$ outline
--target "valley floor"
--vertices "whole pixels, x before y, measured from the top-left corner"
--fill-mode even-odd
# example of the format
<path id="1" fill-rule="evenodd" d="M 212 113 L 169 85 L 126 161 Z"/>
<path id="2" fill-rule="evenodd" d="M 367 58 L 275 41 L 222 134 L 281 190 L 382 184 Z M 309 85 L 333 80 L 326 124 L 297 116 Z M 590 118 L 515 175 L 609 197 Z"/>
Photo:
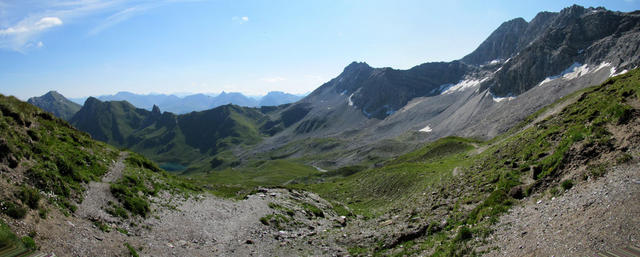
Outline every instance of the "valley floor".
<path id="1" fill-rule="evenodd" d="M 331 229 L 335 224 L 336 215 L 327 209 L 329 204 L 314 194 L 292 190 L 278 189 L 264 189 L 239 201 L 220 198 L 212 195 L 199 195 L 186 198 L 165 192 L 154 200 L 152 216 L 145 219 L 139 217 L 126 220 L 120 220 L 112 217 L 103 210 L 109 200 L 115 201 L 109 190 L 108 182 L 113 182 L 122 174 L 124 154 L 117 160 L 100 182 L 91 182 L 85 195 L 85 199 L 73 215 L 65 216 L 57 210 L 52 210 L 48 218 L 33 222 L 26 220 L 13 224 L 19 234 L 26 234 L 34 230 L 42 253 L 54 253 L 58 256 L 131 256 L 125 244 L 132 246 L 142 256 L 274 256 L 329 255 L 340 253 L 340 249 L 330 248 L 315 238 L 319 232 Z M 261 223 L 261 218 L 278 213 L 278 209 L 290 210 L 291 227 L 284 224 L 275 227 Z M 298 206 L 306 202 L 311 202 L 325 213 L 323 217 L 310 217 L 306 211 Z M 305 240 L 304 247 L 294 246 L 293 241 Z"/>

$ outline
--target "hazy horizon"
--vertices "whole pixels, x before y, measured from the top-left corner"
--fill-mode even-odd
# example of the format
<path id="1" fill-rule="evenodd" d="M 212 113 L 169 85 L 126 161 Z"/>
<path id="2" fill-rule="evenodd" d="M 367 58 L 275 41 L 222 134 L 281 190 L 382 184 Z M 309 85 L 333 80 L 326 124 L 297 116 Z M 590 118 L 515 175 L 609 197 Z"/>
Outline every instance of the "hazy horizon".
<path id="1" fill-rule="evenodd" d="M 613 11 L 631 11 L 640 8 L 637 0 L 599 1 L 541 1 L 519 2 L 489 1 L 420 1 L 416 0 L 395 2 L 374 1 L 296 2 L 283 1 L 255 2 L 218 2 L 202 0 L 124 1 L 119 0 L 85 1 L 60 0 L 11 2 L 0 0 L 0 93 L 24 99 L 54 90 L 70 98 L 109 95 L 124 91 L 138 94 L 184 92 L 212 94 L 219 92 L 239 92 L 249 96 L 263 95 L 272 90 L 301 95 L 310 92 L 337 75 L 352 61 L 364 61 L 372 66 L 405 69 L 430 61 L 450 61 L 459 59 L 472 51 L 503 22 L 520 17 L 529 21 L 540 11 L 558 11 L 573 4 L 585 6 L 602 6 Z"/>

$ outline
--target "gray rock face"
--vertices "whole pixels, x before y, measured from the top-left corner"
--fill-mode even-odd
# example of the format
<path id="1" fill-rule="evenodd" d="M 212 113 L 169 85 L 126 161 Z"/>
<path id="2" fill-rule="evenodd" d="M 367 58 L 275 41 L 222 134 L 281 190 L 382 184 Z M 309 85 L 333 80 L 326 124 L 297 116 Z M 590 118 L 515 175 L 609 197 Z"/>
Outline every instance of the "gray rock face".
<path id="1" fill-rule="evenodd" d="M 559 14 L 549 13 L 541 13 L 531 22 L 520 40 L 520 48 L 514 56 L 496 73 L 494 78 L 485 82 L 481 88 L 489 88 L 492 94 L 498 96 L 513 96 L 522 94 L 536 85 L 547 77 L 559 74 L 568 67 L 575 63 L 584 64 L 597 64 L 606 62 L 620 68 L 630 68 L 638 64 L 637 48 L 640 43 L 638 36 L 640 28 L 640 15 L 632 13 L 624 13 L 608 11 L 602 8 L 585 8 L 576 5 L 562 10 Z"/>
<path id="2" fill-rule="evenodd" d="M 317 95 L 328 88 L 335 92 L 348 97 L 353 105 L 360 109 L 364 115 L 370 118 L 382 119 L 391 114 L 403 106 L 410 100 L 418 96 L 428 96 L 440 94 L 442 85 L 455 83 L 462 79 L 465 74 L 475 68 L 458 61 L 448 63 L 442 62 L 426 63 L 407 70 L 398 70 L 390 68 L 373 68 L 365 63 L 353 63 L 346 67 L 339 76 L 326 83 L 311 94 Z"/>
<path id="3" fill-rule="evenodd" d="M 339 76 L 323 85 L 310 95 L 317 96 L 329 89 L 348 98 L 350 104 L 357 107 L 366 118 L 384 119 L 404 106 L 413 98 L 440 95 L 447 84 L 455 84 L 469 77 L 483 76 L 487 79 L 482 82 L 480 92 L 488 89 L 493 96 L 503 97 L 520 95 L 533 87 L 546 78 L 558 75 L 574 64 L 598 64 L 606 62 L 619 69 L 630 69 L 638 64 L 638 50 L 640 30 L 640 14 L 615 12 L 600 8 L 586 8 L 575 5 L 564 9 L 559 13 L 541 12 L 529 23 L 520 17 L 506 22 L 499 27 L 473 52 L 458 61 L 426 63 L 407 70 L 397 70 L 390 68 L 373 68 L 365 63 L 353 63 L 347 66 Z"/>
<path id="4" fill-rule="evenodd" d="M 488 37 L 475 51 L 461 59 L 463 62 L 476 65 L 486 64 L 494 60 L 505 60 L 513 55 L 520 49 L 521 39 L 525 33 L 529 24 L 522 18 L 518 18 L 505 22 Z"/>
<path id="5" fill-rule="evenodd" d="M 420 143 L 451 135 L 488 139 L 505 131 L 539 109 L 576 90 L 601 83 L 617 73 L 637 67 L 640 63 L 640 11 L 627 13 L 609 11 L 603 8 L 585 8 L 576 5 L 557 12 L 542 12 L 529 22 L 522 19 L 515 19 L 504 23 L 473 52 L 458 61 L 421 64 L 408 70 L 397 70 L 389 68 L 373 68 L 365 63 L 352 63 L 337 77 L 326 83 L 298 103 L 307 105 L 304 116 L 296 119 L 295 123 L 266 140 L 256 151 L 273 149 L 298 139 L 330 137 L 343 139 L 345 147 L 361 154 L 345 155 L 343 160 L 332 160 L 341 164 L 356 163 L 386 140 L 402 137 L 403 144 Z"/>

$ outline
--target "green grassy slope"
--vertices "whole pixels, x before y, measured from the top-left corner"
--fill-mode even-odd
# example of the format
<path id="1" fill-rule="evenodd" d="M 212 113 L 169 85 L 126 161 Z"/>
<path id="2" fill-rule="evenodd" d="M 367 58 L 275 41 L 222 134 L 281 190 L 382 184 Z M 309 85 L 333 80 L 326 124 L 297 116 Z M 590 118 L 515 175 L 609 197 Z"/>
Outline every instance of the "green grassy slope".
<path id="1" fill-rule="evenodd" d="M 338 176 L 326 179 L 324 183 L 300 184 L 292 186 L 313 191 L 330 200 L 344 202 L 357 213 L 370 217 L 377 217 L 384 214 L 397 214 L 422 221 L 411 226 L 420 228 L 407 234 L 383 235 L 371 242 L 351 245 L 353 253 L 363 254 L 367 252 L 383 255 L 411 255 L 425 251 L 437 256 L 453 256 L 473 254 L 474 247 L 480 244 L 490 233 L 489 228 L 499 216 L 522 198 L 535 194 L 554 194 L 561 193 L 570 179 L 573 183 L 582 183 L 588 179 L 597 179 L 608 166 L 635 158 L 627 151 L 640 147 L 637 141 L 624 139 L 624 135 L 612 133 L 621 127 L 638 132 L 638 118 L 640 114 L 640 70 L 635 70 L 611 79 L 600 85 L 581 91 L 578 100 L 561 111 L 532 126 L 519 125 L 507 135 L 485 143 L 459 138 L 444 138 L 430 144 L 421 149 L 387 162 L 383 167 L 365 170 L 348 176 Z M 524 121 L 531 123 L 540 112 Z"/>
<path id="2" fill-rule="evenodd" d="M 196 183 L 210 190 L 215 194 L 226 197 L 241 198 L 255 190 L 258 186 L 269 187 L 276 187 L 285 185 L 297 178 L 315 175 L 321 173 L 314 168 L 296 160 L 269 160 L 265 161 L 255 161 L 238 167 L 212 171 L 208 173 L 199 173 L 187 176 Z"/>
<path id="3" fill-rule="evenodd" d="M 30 185 L 39 189 L 56 195 L 60 204 L 68 205 L 69 199 L 79 199 L 83 188 L 82 184 L 100 178 L 117 155 L 118 151 L 111 146 L 92 140 L 89 135 L 72 127 L 67 123 L 36 107 L 12 97 L 0 96 L 0 110 L 2 114 L 0 118 L 0 162 L 5 164 L 4 168 L 8 170 L 24 170 L 25 176 L 22 181 L 12 181 L 13 183 Z M 72 210 L 72 206 L 67 206 Z"/>
<path id="4" fill-rule="evenodd" d="M 21 101 L 13 97 L 0 96 L 0 217 L 5 220 L 24 220 L 30 222 L 47 219 L 51 210 L 56 209 L 66 215 L 75 212 L 78 204 L 83 201 L 83 194 L 89 181 L 99 181 L 120 154 L 119 150 L 105 143 L 93 140 L 89 135 L 74 128 L 66 122 L 30 104 Z M 149 206 L 151 197 L 162 191 L 168 191 L 179 195 L 201 190 L 186 179 L 174 176 L 160 169 L 154 163 L 135 153 L 130 153 L 125 162 L 124 176 L 111 184 L 111 193 L 119 200 L 110 207 L 110 213 L 124 218 L 137 215 L 145 217 L 152 211 Z M 5 224 L 0 224 L 0 245 L 8 245 L 32 247 L 33 239 L 24 237 L 19 240 L 15 238 Z"/>
<path id="5" fill-rule="evenodd" d="M 126 102 L 102 102 L 90 97 L 83 108 L 74 117 L 70 122 L 78 128 L 91 134 L 94 138 L 122 148 L 127 148 L 140 153 L 157 162 L 163 167 L 182 171 L 187 169 L 191 172 L 200 172 L 218 168 L 217 165 L 197 165 L 193 167 L 187 167 L 195 163 L 210 162 L 218 154 L 235 148 L 255 144 L 261 141 L 264 135 L 261 126 L 269 121 L 268 116 L 256 108 L 249 108 L 230 105 L 221 106 L 210 110 L 179 115 L 175 115 L 171 113 L 138 109 Z"/>
<path id="6" fill-rule="evenodd" d="M 0 95 L 0 167 L 2 179 L 0 183 L 0 215 L 12 219 L 21 219 L 27 216 L 46 218 L 49 208 L 58 208 L 65 213 L 76 211 L 76 204 L 82 200 L 82 194 L 88 181 L 97 180 L 107 171 L 108 167 L 116 157 L 119 151 L 104 143 L 97 142 L 91 139 L 89 135 L 72 127 L 67 123 L 32 105 L 21 101 L 13 97 L 7 97 Z M 8 238 L 7 228 L 3 224 L 1 233 L 3 237 Z"/>

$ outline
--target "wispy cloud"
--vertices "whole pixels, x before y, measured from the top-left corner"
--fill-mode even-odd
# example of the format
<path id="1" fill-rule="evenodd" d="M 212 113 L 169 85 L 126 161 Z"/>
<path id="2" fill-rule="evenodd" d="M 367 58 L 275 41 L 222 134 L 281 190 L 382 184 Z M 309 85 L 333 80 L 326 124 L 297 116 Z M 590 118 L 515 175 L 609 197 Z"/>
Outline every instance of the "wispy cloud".
<path id="1" fill-rule="evenodd" d="M 262 78 L 259 80 L 265 82 L 270 83 L 275 83 L 283 81 L 287 80 L 286 79 L 286 78 L 275 76 L 277 77 L 268 77 Z"/>
<path id="2" fill-rule="evenodd" d="M 109 28 L 117 24 L 127 20 L 135 16 L 143 13 L 146 11 L 155 7 L 154 5 L 140 5 L 136 6 L 130 7 L 109 16 L 101 23 L 97 26 L 90 30 L 89 34 L 92 35 L 98 34 L 104 30 Z"/>
<path id="3" fill-rule="evenodd" d="M 99 15 L 104 18 L 94 27 L 88 31 L 88 35 L 95 35 L 117 24 L 127 20 L 137 15 L 143 14 L 150 9 L 174 3 L 204 1 L 202 0 L 54 0 L 32 1 L 26 0 L 13 2 L 7 2 L 0 0 L 0 48 L 7 49 L 24 53 L 30 48 L 42 45 L 38 38 L 44 33 L 55 27 L 81 22 L 86 17 Z"/>
<path id="4" fill-rule="evenodd" d="M 38 45 L 31 40 L 41 33 L 53 27 L 61 26 L 64 22 L 58 17 L 42 17 L 40 18 L 30 18 L 24 19 L 14 25 L 0 30 L 0 48 L 6 48 L 21 52 L 30 47 Z"/>
<path id="5" fill-rule="evenodd" d="M 57 26 L 62 25 L 61 19 L 57 17 L 44 17 L 34 22 L 27 20 L 20 23 L 15 26 L 0 30 L 0 35 L 7 35 L 26 34 L 38 32 L 49 28 Z"/>
<path id="6" fill-rule="evenodd" d="M 232 21 L 236 22 L 240 24 L 241 24 L 245 23 L 249 21 L 249 17 L 245 16 L 239 17 L 237 16 L 233 16 L 235 17 L 232 17 Z"/>

